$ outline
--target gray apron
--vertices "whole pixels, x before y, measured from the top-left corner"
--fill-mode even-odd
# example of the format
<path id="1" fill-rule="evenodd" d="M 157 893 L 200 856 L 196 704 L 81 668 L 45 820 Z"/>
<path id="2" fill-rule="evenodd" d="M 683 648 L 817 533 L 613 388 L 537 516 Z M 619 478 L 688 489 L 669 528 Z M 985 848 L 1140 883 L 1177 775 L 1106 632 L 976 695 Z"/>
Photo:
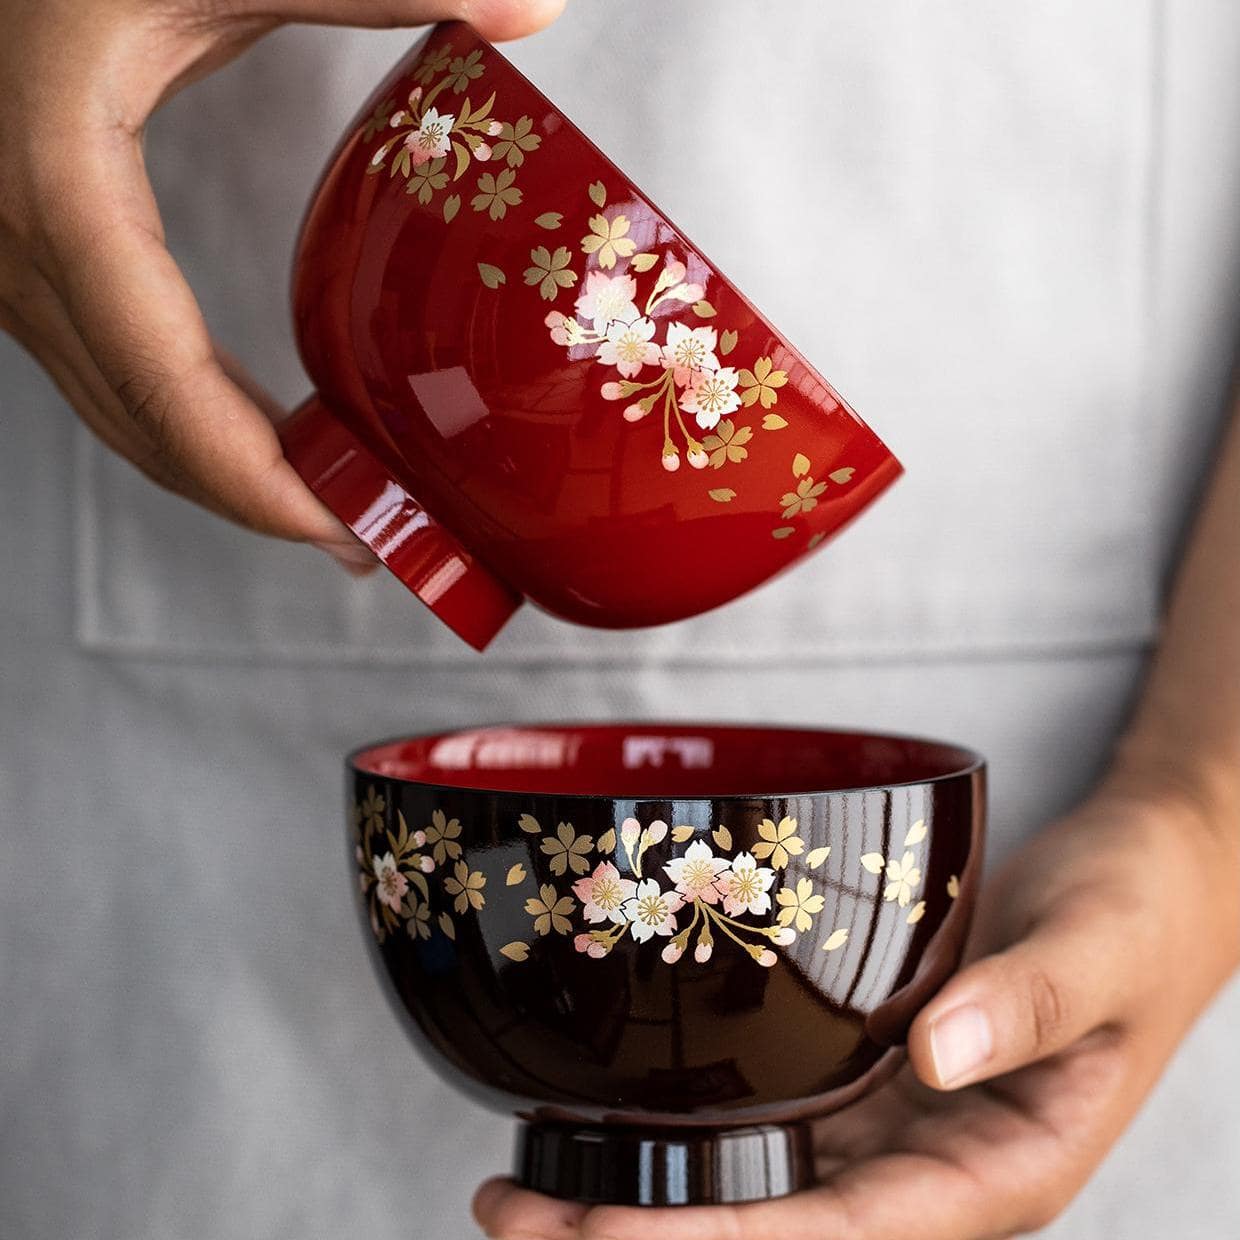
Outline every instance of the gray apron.
<path id="1" fill-rule="evenodd" d="M 509 1131 L 437 1081 L 412 1052 L 378 995 L 354 921 L 339 811 L 341 753 L 358 742 L 398 731 L 491 720 L 672 715 L 885 728 L 944 735 L 982 748 L 992 760 L 994 856 L 1079 797 L 1105 760 L 1155 640 L 1163 578 L 1222 417 L 1240 299 L 1240 9 L 1230 0 L 1094 0 L 1033 5 L 785 2 L 756 12 L 745 0 L 578 4 L 549 32 L 509 49 L 513 59 L 597 139 L 792 338 L 900 454 L 909 473 L 874 510 L 803 568 L 716 614 L 642 634 L 574 630 L 525 609 L 480 660 L 389 579 L 353 582 L 315 551 L 255 539 L 155 489 L 73 426 L 52 388 L 13 345 L 0 343 L 4 444 L 0 457 L 0 813 L 0 1235 L 16 1239 L 473 1235 L 465 1206 L 478 1178 L 507 1164 Z M 171 105 L 152 127 L 148 155 L 171 237 L 218 336 L 290 403 L 306 391 L 288 326 L 285 274 L 301 207 L 337 134 L 412 34 L 284 30 Z M 1240 1073 L 1230 1052 L 1240 1006 L 1234 986 L 1207 1016 L 1106 1166 L 1049 1237 L 1152 1235 L 1173 1218 L 1178 1240 L 1216 1240 L 1240 1227 Z"/>

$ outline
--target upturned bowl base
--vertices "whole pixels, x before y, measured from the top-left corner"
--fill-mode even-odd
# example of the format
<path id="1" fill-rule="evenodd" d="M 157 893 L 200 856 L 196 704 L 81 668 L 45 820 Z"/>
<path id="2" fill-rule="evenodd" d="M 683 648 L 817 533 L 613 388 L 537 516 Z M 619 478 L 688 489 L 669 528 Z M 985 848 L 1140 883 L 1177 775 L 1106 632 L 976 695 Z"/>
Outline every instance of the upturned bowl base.
<path id="1" fill-rule="evenodd" d="M 642 1129 L 522 1123 L 517 1132 L 514 1175 L 519 1184 L 544 1194 L 585 1203 L 658 1206 L 740 1203 L 778 1198 L 811 1186 L 814 1181 L 811 1129 L 804 1123 L 762 1125 L 733 1129 Z"/>

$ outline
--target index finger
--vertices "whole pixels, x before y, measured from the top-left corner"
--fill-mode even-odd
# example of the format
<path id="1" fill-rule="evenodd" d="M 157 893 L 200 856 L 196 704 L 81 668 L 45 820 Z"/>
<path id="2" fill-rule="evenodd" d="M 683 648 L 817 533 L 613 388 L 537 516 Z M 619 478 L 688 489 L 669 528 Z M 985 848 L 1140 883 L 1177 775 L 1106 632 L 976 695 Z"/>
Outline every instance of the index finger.
<path id="1" fill-rule="evenodd" d="M 133 139 L 117 132 L 86 169 L 78 168 L 74 196 L 47 233 L 51 269 L 47 272 L 80 336 L 130 422 L 150 442 L 169 476 L 225 514 L 254 530 L 297 540 L 340 543 L 343 529 L 285 460 L 272 422 L 220 365 L 197 302 L 164 243 L 157 210 Z"/>

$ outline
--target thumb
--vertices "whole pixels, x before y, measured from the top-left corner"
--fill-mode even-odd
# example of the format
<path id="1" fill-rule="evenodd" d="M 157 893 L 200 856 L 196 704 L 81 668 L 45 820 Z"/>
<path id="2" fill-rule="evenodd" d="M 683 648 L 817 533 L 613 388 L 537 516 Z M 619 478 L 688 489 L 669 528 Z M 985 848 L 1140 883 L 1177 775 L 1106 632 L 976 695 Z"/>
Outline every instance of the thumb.
<path id="1" fill-rule="evenodd" d="M 1034 925 L 1023 939 L 999 953 L 979 959 L 953 978 L 916 1019 L 909 1033 L 909 1056 L 915 1072 L 924 1083 L 939 1090 L 952 1090 L 1003 1074 L 1059 1053 L 1097 1029 L 1119 1019 L 1128 978 L 1125 964 L 1133 955 L 1114 939 L 1118 928 L 1104 910 L 1082 900 L 1052 912 Z"/>

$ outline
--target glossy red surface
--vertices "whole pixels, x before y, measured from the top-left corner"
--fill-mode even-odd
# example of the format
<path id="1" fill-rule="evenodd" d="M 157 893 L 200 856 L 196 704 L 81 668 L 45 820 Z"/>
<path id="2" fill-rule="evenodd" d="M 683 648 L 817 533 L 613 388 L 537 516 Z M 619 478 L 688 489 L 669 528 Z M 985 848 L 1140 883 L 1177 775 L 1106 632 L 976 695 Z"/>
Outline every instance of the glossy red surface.
<path id="1" fill-rule="evenodd" d="M 922 739 L 877 734 L 737 725 L 632 722 L 628 723 L 484 727 L 384 743 L 358 751 L 350 760 L 357 771 L 422 784 L 463 789 L 614 798 L 704 798 L 821 793 L 916 783 L 967 773 L 979 762 L 973 751 Z"/>
<path id="2" fill-rule="evenodd" d="M 577 1199 L 656 1204 L 755 1199 L 792 1191 L 813 1179 L 805 1121 L 840 1109 L 880 1085 L 899 1066 L 907 1026 L 959 963 L 982 868 L 986 784 L 980 757 L 950 745 L 889 736 L 651 722 L 615 725 L 489 728 L 375 744 L 352 756 L 346 773 L 351 840 L 367 935 L 394 1008 L 435 1069 L 475 1099 L 521 1119 L 516 1174 L 526 1185 Z M 645 900 L 667 902 L 650 927 Z"/>
<path id="3" fill-rule="evenodd" d="M 289 457 L 325 499 L 430 606 L 478 647 L 493 635 L 521 595 L 566 620 L 603 627 L 645 626 L 680 619 L 727 602 L 796 562 L 868 505 L 901 471 L 888 450 L 804 359 L 645 196 L 499 54 L 466 26 L 438 26 L 377 91 L 335 156 L 307 216 L 296 262 L 294 307 L 301 352 L 320 395 L 284 431 Z M 442 121 L 444 154 L 415 165 L 410 156 Z M 464 582 L 452 609 L 443 580 Z"/>

